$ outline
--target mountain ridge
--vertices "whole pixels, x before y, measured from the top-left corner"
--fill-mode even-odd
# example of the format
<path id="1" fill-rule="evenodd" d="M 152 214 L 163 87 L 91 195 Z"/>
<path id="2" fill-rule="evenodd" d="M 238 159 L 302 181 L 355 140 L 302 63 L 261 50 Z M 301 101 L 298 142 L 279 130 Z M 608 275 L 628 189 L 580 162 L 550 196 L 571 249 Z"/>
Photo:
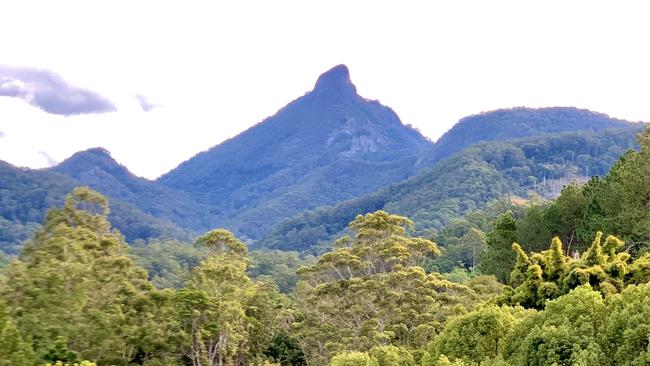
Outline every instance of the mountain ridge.
<path id="1" fill-rule="evenodd" d="M 421 169 L 432 165 L 437 161 L 443 159 L 464 148 L 477 143 L 491 141 L 503 141 L 520 138 L 531 137 L 547 134 L 575 131 L 599 131 L 612 128 L 622 128 L 632 126 L 633 122 L 611 117 L 603 113 L 575 107 L 545 107 L 541 108 L 515 107 L 487 111 L 462 118 L 435 142 L 431 150 L 425 154 L 419 162 L 417 168 Z"/>
<path id="2" fill-rule="evenodd" d="M 65 196 L 72 191 L 75 187 L 88 185 L 63 173 L 48 169 L 32 169 L 16 167 L 9 163 L 0 161 L 0 251 L 7 253 L 16 253 L 21 243 L 29 239 L 44 220 L 47 210 L 62 206 Z M 107 194 L 110 202 L 110 221 L 130 242 L 139 239 L 147 239 L 157 237 L 172 237 L 185 240 L 190 240 L 192 236 L 188 230 L 175 225 L 167 219 L 144 212 L 134 204 Z"/>
<path id="3" fill-rule="evenodd" d="M 197 231 L 205 230 L 215 224 L 210 218 L 210 208 L 194 201 L 186 194 L 172 190 L 153 181 L 137 176 L 114 159 L 108 150 L 100 147 L 95 147 L 75 153 L 57 165 L 46 170 L 64 174 L 74 179 L 81 184 L 86 185 L 112 198 L 126 202 L 137 207 L 146 214 L 168 220 L 181 227 Z"/>

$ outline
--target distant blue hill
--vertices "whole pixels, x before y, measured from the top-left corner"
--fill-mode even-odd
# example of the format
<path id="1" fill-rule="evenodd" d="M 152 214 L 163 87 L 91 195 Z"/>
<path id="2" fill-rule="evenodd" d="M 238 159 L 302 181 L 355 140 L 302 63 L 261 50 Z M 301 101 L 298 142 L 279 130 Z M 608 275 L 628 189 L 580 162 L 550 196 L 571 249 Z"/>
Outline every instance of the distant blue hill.
<path id="1" fill-rule="evenodd" d="M 441 137 L 417 164 L 418 168 L 429 167 L 436 162 L 479 142 L 501 141 L 538 136 L 546 134 L 575 131 L 601 131 L 607 129 L 627 127 L 633 125 L 631 122 L 613 118 L 601 113 L 570 107 L 529 108 L 519 107 L 508 109 L 501 109 L 473 115 L 463 118 Z"/>

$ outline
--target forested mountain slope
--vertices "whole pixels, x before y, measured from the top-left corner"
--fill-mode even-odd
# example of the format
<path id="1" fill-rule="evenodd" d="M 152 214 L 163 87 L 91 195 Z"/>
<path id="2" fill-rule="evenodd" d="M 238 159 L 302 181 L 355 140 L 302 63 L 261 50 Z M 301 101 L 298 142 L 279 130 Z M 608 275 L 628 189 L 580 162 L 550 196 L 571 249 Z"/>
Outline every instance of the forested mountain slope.
<path id="1" fill-rule="evenodd" d="M 16 167 L 0 160 L 0 250 L 9 253 L 15 253 L 22 241 L 31 237 L 34 231 L 43 220 L 48 209 L 62 205 L 64 197 L 75 187 L 89 184 L 53 170 L 34 170 Z M 169 221 L 141 211 L 137 206 L 124 200 L 111 198 L 112 203 L 110 217 L 111 222 L 130 240 L 141 238 L 165 237 L 190 238 L 187 232 Z M 98 172 L 103 179 L 110 181 L 106 175 Z"/>
<path id="2" fill-rule="evenodd" d="M 340 64 L 320 76 L 313 90 L 292 102 L 272 116 L 237 136 L 195 156 L 160 178 L 159 182 L 176 190 L 187 192 L 198 201 L 219 210 L 220 224 L 248 237 L 259 238 L 272 223 L 303 210 L 355 197 L 410 176 L 419 157 L 431 147 L 431 142 L 414 129 L 402 124 L 398 116 L 389 108 L 359 96 L 350 80 L 348 68 Z"/>
<path id="3" fill-rule="evenodd" d="M 632 122 L 612 118 L 604 114 L 582 109 L 569 107 L 531 108 L 519 107 L 508 109 L 501 109 L 464 117 L 439 139 L 432 148 L 421 160 L 418 164 L 418 168 L 423 168 L 431 166 L 436 162 L 477 143 L 491 141 L 504 141 L 519 138 L 533 137 L 546 134 L 574 131 L 600 131 L 605 129 L 630 127 Z"/>
<path id="4" fill-rule="evenodd" d="M 411 178 L 359 198 L 342 202 L 334 206 L 319 208 L 304 212 L 275 226 L 259 244 L 263 247 L 282 249 L 322 251 L 319 245 L 328 243 L 346 229 L 346 225 L 357 215 L 382 209 L 386 211 L 408 216 L 416 222 L 419 230 L 442 228 L 450 219 L 462 217 L 465 212 L 475 209 L 492 200 L 508 195 L 526 197 L 532 192 L 548 196 L 556 196 L 563 185 L 574 179 L 585 180 L 588 176 L 604 174 L 625 151 L 636 146 L 635 136 L 645 125 L 637 124 L 626 128 L 593 132 L 571 132 L 505 142 L 484 143 L 467 149 L 436 164 Z"/>
<path id="5" fill-rule="evenodd" d="M 216 224 L 211 218 L 209 207 L 196 203 L 187 194 L 175 191 L 157 183 L 143 178 L 137 177 L 126 168 L 113 159 L 108 151 L 102 148 L 93 148 L 75 154 L 50 170 L 64 174 L 112 198 L 130 203 L 149 215 L 168 220 L 183 228 L 199 231 L 206 230 Z"/>

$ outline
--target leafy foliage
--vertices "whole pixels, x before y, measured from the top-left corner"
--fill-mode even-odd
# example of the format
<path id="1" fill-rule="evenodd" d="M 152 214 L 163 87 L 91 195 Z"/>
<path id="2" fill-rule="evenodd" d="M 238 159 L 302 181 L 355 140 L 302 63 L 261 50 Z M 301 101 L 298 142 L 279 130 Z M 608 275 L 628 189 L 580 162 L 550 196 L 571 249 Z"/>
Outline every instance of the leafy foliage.
<path id="1" fill-rule="evenodd" d="M 248 259 L 246 246 L 229 232 L 219 229 L 208 232 L 197 240 L 197 245 L 205 248 L 205 253 L 181 251 L 178 242 L 154 242 L 143 248 L 154 253 L 173 253 L 191 269 L 186 279 L 174 272 L 176 281 L 187 280 L 182 290 L 157 290 L 148 280 L 145 271 L 137 267 L 129 257 L 122 236 L 108 223 L 109 207 L 105 197 L 87 188 L 78 188 L 66 197 L 63 208 L 50 210 L 43 226 L 8 268 L 6 280 L 0 281 L 0 355 L 12 365 L 32 365 L 36 362 L 71 364 L 90 359 L 103 364 L 125 365 L 130 364 L 164 365 L 181 363 L 187 360 L 206 365 L 256 363 L 269 358 L 264 353 L 280 334 L 288 329 L 286 323 L 290 316 L 286 298 L 279 293 L 273 283 L 266 280 L 254 281 L 247 274 Z M 293 360 L 299 359 L 300 354 L 294 350 Z M 162 275 L 157 280 L 170 280 L 169 276 Z"/>
<path id="2" fill-rule="evenodd" d="M 422 362 L 422 366 L 438 364 L 440 359 L 450 358 L 454 360 L 458 360 L 468 364 L 480 364 L 484 361 L 495 358 L 503 352 L 506 346 L 506 338 L 516 323 L 528 315 L 522 309 L 492 306 L 487 306 L 450 320 L 446 325 L 444 330 L 427 346 L 427 350 Z"/>
<path id="3" fill-rule="evenodd" d="M 620 293 L 630 281 L 631 277 L 636 282 L 641 280 L 638 273 L 630 271 L 629 260 L 630 256 L 627 252 L 617 252 L 623 246 L 623 242 L 614 236 L 607 237 L 603 246 L 601 242 L 602 233 L 598 232 L 590 248 L 579 258 L 568 257 L 564 254 L 561 241 L 557 237 L 553 239 L 549 250 L 529 255 L 515 242 L 512 247 L 517 254 L 517 258 L 510 280 L 515 289 L 506 287 L 500 301 L 504 303 L 518 304 L 528 308 L 543 309 L 547 301 L 556 298 L 582 285 L 588 285 L 605 295 Z M 642 282 L 648 282 L 650 277 L 645 277 Z"/>
<path id="4" fill-rule="evenodd" d="M 507 281 L 507 274 L 513 267 L 515 255 L 510 250 L 511 244 L 516 241 L 524 243 L 527 250 L 542 251 L 555 235 L 566 245 L 565 252 L 578 256 L 590 247 L 595 232 L 602 231 L 606 235 L 616 235 L 626 242 L 626 249 L 635 257 L 644 252 L 650 242 L 650 144 L 648 137 L 650 129 L 637 136 L 641 150 L 627 152 L 614 165 L 608 174 L 601 178 L 594 177 L 581 187 L 575 183 L 567 185 L 555 201 L 531 206 L 516 217 L 506 215 L 498 221 L 493 231 L 488 234 L 488 246 L 482 258 L 481 268 L 485 273 L 494 274 L 502 281 Z"/>
<path id="5" fill-rule="evenodd" d="M 129 254 L 134 260 L 137 265 L 147 270 L 148 278 L 157 288 L 182 288 L 190 276 L 191 270 L 199 264 L 207 255 L 206 251 L 196 246 L 171 239 L 167 240 L 154 239 L 148 242 L 141 241 L 137 241 L 129 247 Z"/>
<path id="6" fill-rule="evenodd" d="M 428 258 L 441 254 L 436 245 L 427 239 L 412 237 L 406 233 L 414 224 L 406 218 L 379 211 L 358 217 L 350 223 L 350 228 L 355 234 L 354 239 L 343 238 L 336 242 L 334 251 L 325 253 L 316 264 L 302 269 L 297 291 L 299 313 L 295 331 L 309 362 L 321 364 L 340 351 L 367 351 L 377 344 L 417 349 L 427 343 L 436 332 L 440 330 L 447 317 L 472 306 L 480 296 L 469 287 L 452 283 L 435 273 L 427 274 L 421 266 Z M 357 359 L 365 357 L 355 353 L 341 358 L 350 357 Z"/>
<path id="7" fill-rule="evenodd" d="M 64 208 L 49 211 L 43 227 L 8 269 L 8 280 L 1 290 L 11 317 L 15 320 L 18 331 L 29 336 L 33 343 L 37 358 L 46 361 L 76 362 L 78 356 L 103 362 L 122 364 L 138 358 L 151 359 L 168 359 L 169 346 L 173 346 L 177 327 L 173 318 L 169 318 L 169 293 L 156 291 L 147 281 L 144 272 L 136 267 L 126 255 L 126 247 L 119 233 L 112 230 L 107 220 L 108 206 L 104 197 L 86 188 L 78 188 L 66 197 Z"/>
<path id="8" fill-rule="evenodd" d="M 545 308 L 539 311 L 489 306 L 458 317 L 449 322 L 445 330 L 428 347 L 422 365 L 484 365 L 515 366 L 538 365 L 546 366 L 559 365 L 642 365 L 648 362 L 648 315 L 650 310 L 647 299 L 650 294 L 650 284 L 628 286 L 622 293 L 603 299 L 602 294 L 593 290 L 587 285 L 579 287 L 562 296 L 548 302 Z M 475 352 L 485 346 L 485 352 Z"/>
<path id="9" fill-rule="evenodd" d="M 297 271 L 303 266 L 309 265 L 313 264 L 316 260 L 315 256 L 303 255 L 294 251 L 266 250 L 255 250 L 250 252 L 251 262 L 251 266 L 249 266 L 249 274 L 254 278 L 269 278 L 277 285 L 279 290 L 284 293 L 289 293 L 293 291 L 298 280 Z"/>

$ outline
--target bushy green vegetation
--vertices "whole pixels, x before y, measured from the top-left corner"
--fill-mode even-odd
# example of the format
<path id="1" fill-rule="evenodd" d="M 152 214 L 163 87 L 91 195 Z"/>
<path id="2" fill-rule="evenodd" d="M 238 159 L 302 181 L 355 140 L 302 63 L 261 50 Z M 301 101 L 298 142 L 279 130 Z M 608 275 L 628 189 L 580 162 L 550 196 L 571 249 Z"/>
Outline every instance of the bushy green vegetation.
<path id="1" fill-rule="evenodd" d="M 196 364 L 248 363 L 260 358 L 283 326 L 286 301 L 271 281 L 253 281 L 246 272 L 248 260 L 246 246 L 225 230 L 214 230 L 198 239 L 197 244 L 205 248 L 206 256 L 190 270 L 182 290 L 156 289 L 147 278 L 147 274 L 127 256 L 127 248 L 120 233 L 111 228 L 107 220 L 108 206 L 106 199 L 96 192 L 85 188 L 77 188 L 67 197 L 63 208 L 50 210 L 43 226 L 7 269 L 1 286 L 0 341 L 3 359 L 11 361 L 11 365 L 30 365 L 56 361 L 74 363 L 87 358 L 102 364 L 126 365 L 131 364 L 165 365 L 192 362 Z"/>
<path id="2" fill-rule="evenodd" d="M 576 288 L 569 293 L 547 303 L 543 309 L 538 311 L 516 308 L 488 306 L 460 316 L 452 320 L 438 337 L 427 346 L 427 350 L 422 360 L 422 365 L 505 365 L 516 366 L 539 365 L 646 365 L 650 360 L 647 345 L 648 331 L 650 284 L 628 286 L 619 294 L 603 298 L 601 293 L 592 289 L 587 285 Z"/>
<path id="3" fill-rule="evenodd" d="M 147 270 L 149 280 L 158 288 L 182 288 L 189 277 L 192 270 L 203 260 L 207 258 L 208 253 L 200 246 L 171 239 L 155 239 L 147 242 L 140 240 L 133 243 L 129 248 L 129 254 L 137 264 Z M 266 278 L 271 280 L 277 285 L 279 290 L 284 293 L 290 293 L 295 287 L 297 280 L 297 271 L 301 266 L 309 264 L 315 261 L 315 257 L 308 255 L 303 255 L 297 252 L 273 250 L 254 250 L 249 253 L 249 263 L 247 267 L 248 274 L 254 279 Z M 0 258 L 0 269 L 3 265 L 2 258 Z"/>
<path id="4" fill-rule="evenodd" d="M 296 290 L 298 314 L 295 332 L 308 360 L 316 364 L 324 364 L 336 353 L 344 350 L 367 351 L 377 344 L 384 345 L 389 344 L 416 353 L 439 331 L 447 318 L 471 307 L 487 294 L 477 292 L 469 286 L 450 282 L 438 273 L 427 273 L 422 266 L 431 258 L 441 254 L 438 248 L 431 240 L 410 236 L 405 232 L 414 224 L 404 217 L 392 215 L 380 211 L 355 218 L 349 225 L 355 235 L 353 239 L 345 237 L 335 243 L 335 249 L 321 256 L 316 264 L 300 270 L 300 281 Z"/>
<path id="5" fill-rule="evenodd" d="M 542 251 L 553 237 L 557 236 L 565 246 L 564 251 L 578 257 L 591 246 L 595 232 L 602 231 L 605 236 L 616 235 L 626 242 L 626 250 L 635 256 L 647 250 L 650 244 L 650 130 L 639 135 L 640 150 L 626 152 L 603 178 L 595 177 L 582 186 L 573 183 L 566 186 L 556 200 L 542 204 L 531 206 L 515 214 L 506 213 L 496 221 L 495 230 L 488 236 L 487 249 L 483 254 L 480 267 L 483 272 L 496 275 L 503 282 L 508 280 L 508 275 L 515 262 L 515 256 L 510 247 L 513 242 L 525 243 L 526 250 Z"/>

